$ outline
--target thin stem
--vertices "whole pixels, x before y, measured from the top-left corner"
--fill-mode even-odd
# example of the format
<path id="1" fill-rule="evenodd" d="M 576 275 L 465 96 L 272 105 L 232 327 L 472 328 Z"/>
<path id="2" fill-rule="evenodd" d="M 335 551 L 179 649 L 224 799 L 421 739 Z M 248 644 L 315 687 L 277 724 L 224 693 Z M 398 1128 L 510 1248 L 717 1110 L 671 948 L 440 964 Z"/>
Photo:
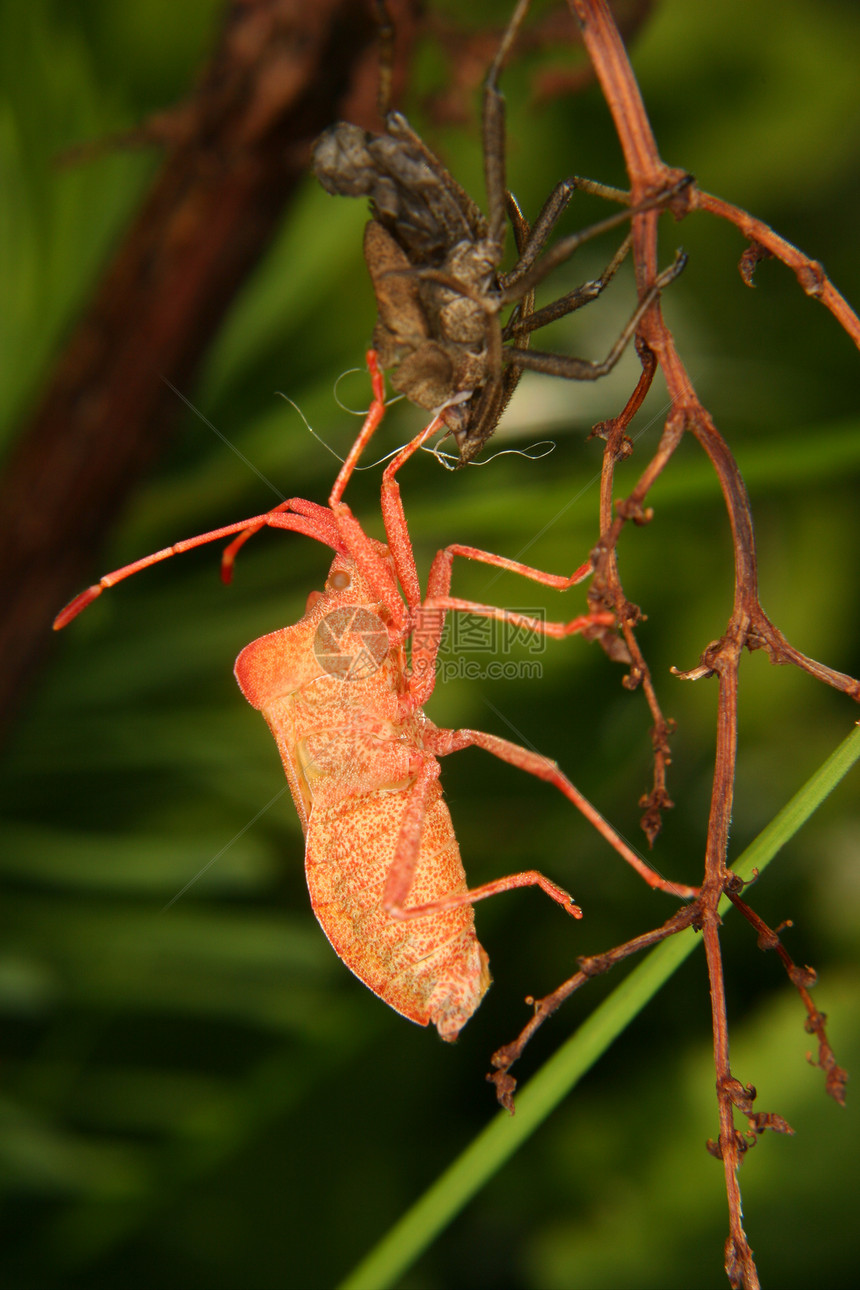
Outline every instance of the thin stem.
<path id="1" fill-rule="evenodd" d="M 601 539 L 592 557 L 595 567 L 591 602 L 613 607 L 623 635 L 631 685 L 644 682 L 655 717 L 655 786 L 652 807 L 668 803 L 665 784 L 668 726 L 662 718 L 634 632 L 640 611 L 624 597 L 616 557 L 617 541 L 626 522 L 647 523 L 652 516 L 643 503 L 688 429 L 704 449 L 719 480 L 732 533 L 734 560 L 734 596 L 732 612 L 723 637 L 705 650 L 699 667 L 686 675 L 691 680 L 717 673 L 719 684 L 716 745 L 703 885 L 692 917 L 703 929 L 709 974 L 720 1132 L 717 1150 L 724 1164 L 730 1226 L 725 1265 L 731 1284 L 753 1290 L 760 1284 L 743 1225 L 738 1169 L 745 1140 L 734 1128 L 735 1105 L 750 1115 L 753 1091 L 744 1089 L 731 1075 L 718 905 L 728 883 L 726 861 L 736 768 L 738 670 L 743 649 L 765 648 L 774 662 L 794 664 L 860 700 L 860 683 L 799 654 L 768 620 L 759 602 L 755 538 L 749 497 L 734 455 L 697 396 L 655 298 L 636 328 L 640 353 L 647 352 L 649 364 L 621 417 L 599 428 L 606 440 L 601 481 L 600 512 Z M 678 178 L 661 160 L 636 80 L 606 0 L 568 0 L 615 124 L 630 178 L 631 203 L 637 204 Z M 793 269 L 805 292 L 823 301 L 860 348 L 860 322 L 817 264 L 748 213 L 690 187 L 680 188 L 672 203 L 676 213 L 702 209 L 736 224 L 752 244 L 740 267 L 748 284 L 757 260 L 773 254 Z M 651 381 L 655 362 L 663 372 L 672 406 L 657 450 L 629 496 L 613 508 L 614 465 L 627 451 L 626 427 Z M 657 210 L 636 214 L 632 221 L 633 254 L 640 301 L 651 291 L 657 275 Z M 502 1100 L 510 1100 L 513 1085 L 507 1069 L 545 1017 L 588 978 L 585 967 L 538 1006 L 535 1016 L 514 1045 L 500 1051 L 496 1081 Z M 817 1013 L 809 1015 L 826 1068 L 829 1051 Z M 671 921 L 650 935 L 665 937 L 675 931 Z M 605 958 L 609 966 L 627 951 L 624 945 Z M 766 1127 L 785 1123 L 772 1115 Z"/>
<path id="2" fill-rule="evenodd" d="M 858 348 L 860 348 L 860 318 L 826 276 L 820 263 L 811 259 L 764 223 L 737 206 L 697 189 L 690 191 L 690 209 L 704 210 L 734 224 L 749 240 L 756 253 L 753 261 L 770 256 L 778 259 L 793 271 L 801 287 L 806 294 L 820 301 L 833 315 Z M 752 286 L 752 266 L 745 260 L 741 260 L 741 273 L 748 285 Z"/>
<path id="3" fill-rule="evenodd" d="M 713 1035 L 713 1045 L 720 1127 L 719 1152 L 723 1162 L 729 1213 L 730 1234 L 726 1246 L 726 1270 L 732 1287 L 744 1286 L 748 1290 L 758 1290 L 759 1282 L 751 1250 L 743 1228 L 742 1205 L 738 1176 L 740 1161 L 739 1139 L 734 1127 L 734 1101 L 735 1083 L 730 1068 L 728 1027 L 723 966 L 719 934 L 720 922 L 718 904 L 726 886 L 727 872 L 725 862 L 734 785 L 737 744 L 737 669 L 741 646 L 737 640 L 733 649 L 726 649 L 720 660 L 720 690 L 717 725 L 717 743 L 705 865 L 705 879 L 700 900 L 702 926 L 709 977 Z"/>

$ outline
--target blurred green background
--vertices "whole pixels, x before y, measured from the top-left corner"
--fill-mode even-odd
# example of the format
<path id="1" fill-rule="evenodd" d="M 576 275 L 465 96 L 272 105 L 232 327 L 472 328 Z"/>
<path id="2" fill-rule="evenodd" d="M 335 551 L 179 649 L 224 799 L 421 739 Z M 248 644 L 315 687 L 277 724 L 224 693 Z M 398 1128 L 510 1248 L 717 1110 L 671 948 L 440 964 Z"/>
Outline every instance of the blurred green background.
<path id="1" fill-rule="evenodd" d="M 307 907 L 299 824 L 286 794 L 246 828 L 284 784 L 271 736 L 236 690 L 231 661 L 249 639 L 296 620 L 329 566 L 327 551 L 295 535 L 263 534 L 242 554 L 233 588 L 221 588 L 212 547 L 157 567 L 104 597 L 62 635 L 3 760 L 0 1141 L 3 1282 L 10 1287 L 327 1287 L 337 1282 L 495 1112 L 485 1074 L 490 1053 L 525 1022 L 524 995 L 545 993 L 575 969 L 575 955 L 599 951 L 663 920 L 672 904 L 642 887 L 553 790 L 474 751 L 450 759 L 442 775 L 471 882 L 536 865 L 572 889 L 586 916 L 574 927 L 538 892 L 521 892 L 481 906 L 476 917 L 496 984 L 454 1049 L 388 1011 L 338 963 Z M 702 1145 L 716 1130 L 705 962 L 697 954 L 566 1103 L 404 1279 L 407 1287 L 721 1287 L 726 1215 L 720 1168 Z M 158 162 L 154 155 L 119 151 L 68 170 L 51 166 L 60 149 L 128 127 L 183 94 L 208 47 L 221 7 L 214 1 L 1 0 L 0 420 L 10 441 Z M 756 515 L 764 607 L 799 649 L 858 675 L 858 352 L 782 266 L 762 264 L 751 292 L 735 272 L 743 241 L 733 229 L 701 216 L 663 229 L 662 263 L 683 243 L 691 263 L 664 303 L 692 377 L 745 471 Z M 822 262 L 849 301 L 860 302 L 856 233 L 860 188 L 860 12 L 852 0 L 729 0 L 708 6 L 663 0 L 635 44 L 634 60 L 665 160 L 692 170 L 703 187 L 753 211 Z M 338 374 L 361 365 L 375 314 L 360 251 L 363 203 L 330 198 L 308 182 L 269 254 L 230 314 L 190 399 L 284 493 L 324 501 L 337 463 L 275 391 L 287 393 L 336 452 L 346 451 L 359 423 L 333 397 Z M 765 1285 L 851 1285 L 857 1272 L 860 1136 L 851 1087 L 844 1111 L 825 1099 L 822 1074 L 806 1064 L 802 1009 L 774 956 L 761 956 L 748 929 L 729 919 L 725 939 L 734 1072 L 797 1129 L 797 1137 L 764 1139 L 742 1168 L 747 1228 Z M 595 536 L 600 443 L 585 441 L 590 425 L 620 409 L 638 370 L 630 355 L 617 373 L 592 388 L 527 376 L 494 446 L 557 443 L 540 462 L 505 455 L 486 467 L 445 475 L 431 458 L 413 461 L 400 479 L 422 575 L 438 546 L 467 542 L 563 572 L 582 562 Z M 700 875 L 712 760 L 715 685 L 674 680 L 722 630 L 731 604 L 731 550 L 717 485 L 692 441 L 653 491 L 654 524 L 624 534 L 620 549 L 626 591 L 649 615 L 641 635 L 667 713 L 678 720 L 670 785 L 676 803 L 655 854 L 662 872 L 691 883 Z M 624 834 L 639 841 L 637 797 L 649 787 L 648 711 L 599 652 L 575 639 L 546 646 L 540 681 L 440 682 L 428 711 L 438 725 L 472 725 L 527 742 L 554 757 Z M 855 771 L 763 878 L 752 899 L 770 923 L 795 919 L 786 941 L 796 960 L 816 965 L 837 1060 L 858 1069 L 858 828 Z M 850 701 L 756 654 L 742 666 L 739 772 L 731 851 L 736 856 L 851 728 L 858 715 Z M 267 509 L 271 491 L 191 412 L 169 452 L 138 492 L 93 576 L 194 532 Z M 532 217 L 554 182 L 570 171 L 623 185 L 620 156 L 598 91 L 535 106 L 528 89 L 535 68 L 565 66 L 565 50 L 518 62 L 504 78 L 510 112 L 509 182 Z M 604 298 L 539 343 L 601 358 L 633 306 L 627 269 Z M 455 571 L 458 594 L 570 617 L 585 602 L 575 590 L 561 603 L 514 578 L 465 567 Z M 417 98 L 404 105 L 468 190 L 482 195 L 478 128 L 434 129 Z M 518 1072 L 524 1079 L 612 986 L 597 981 L 545 1027 Z M 656 444 L 665 402 L 659 382 L 633 428 L 642 438 L 619 484 L 628 487 Z M 546 300 L 599 271 L 615 244 L 589 245 L 547 290 Z M 352 507 L 378 536 L 378 469 L 350 485 Z M 380 436 L 380 456 L 421 424 L 419 412 L 398 406 Z M 420 52 L 415 84 L 432 89 L 446 69 L 431 43 Z M 367 384 L 359 373 L 337 386 L 345 404 L 366 406 Z M 565 227 L 575 228 L 605 212 L 577 198 Z M 498 4 L 470 5 L 470 21 L 498 20 Z M 169 909 L 162 908 L 216 855 L 203 876 Z"/>

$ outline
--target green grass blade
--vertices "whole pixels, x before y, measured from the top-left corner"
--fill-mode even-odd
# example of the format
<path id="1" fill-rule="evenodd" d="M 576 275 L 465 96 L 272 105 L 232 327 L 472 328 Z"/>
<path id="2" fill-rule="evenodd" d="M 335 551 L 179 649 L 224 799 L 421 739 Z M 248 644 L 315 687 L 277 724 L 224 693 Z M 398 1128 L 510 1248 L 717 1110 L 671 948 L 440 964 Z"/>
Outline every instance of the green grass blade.
<path id="1" fill-rule="evenodd" d="M 529 1082 L 517 1099 L 515 1117 L 502 1111 L 407 1212 L 342 1283 L 339 1290 L 384 1290 L 392 1285 L 554 1109 L 695 948 L 701 939 L 691 928 L 654 948 Z M 747 880 L 764 868 L 814 812 L 860 757 L 860 729 L 855 729 L 740 856 L 732 871 Z M 719 911 L 726 913 L 731 903 L 724 898 Z"/>

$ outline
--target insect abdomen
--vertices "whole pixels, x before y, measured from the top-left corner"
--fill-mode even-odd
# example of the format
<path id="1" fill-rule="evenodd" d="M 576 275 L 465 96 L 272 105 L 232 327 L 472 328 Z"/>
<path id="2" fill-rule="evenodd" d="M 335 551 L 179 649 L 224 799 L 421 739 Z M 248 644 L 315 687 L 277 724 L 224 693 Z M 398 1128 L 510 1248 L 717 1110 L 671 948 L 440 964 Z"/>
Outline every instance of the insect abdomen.
<path id="1" fill-rule="evenodd" d="M 404 792 L 376 791 L 312 810 L 307 836 L 306 875 L 314 912 L 337 954 L 364 983 L 394 1009 L 420 1025 L 435 1024 L 442 1039 L 453 1040 L 479 1004 L 490 982 L 487 955 L 476 938 L 472 906 L 467 905 L 412 920 L 397 919 L 384 910 L 382 900 L 385 880 L 393 861 L 404 808 Z M 407 900 L 407 909 L 466 890 L 466 880 L 450 816 L 439 790 L 425 816 L 416 871 Z"/>

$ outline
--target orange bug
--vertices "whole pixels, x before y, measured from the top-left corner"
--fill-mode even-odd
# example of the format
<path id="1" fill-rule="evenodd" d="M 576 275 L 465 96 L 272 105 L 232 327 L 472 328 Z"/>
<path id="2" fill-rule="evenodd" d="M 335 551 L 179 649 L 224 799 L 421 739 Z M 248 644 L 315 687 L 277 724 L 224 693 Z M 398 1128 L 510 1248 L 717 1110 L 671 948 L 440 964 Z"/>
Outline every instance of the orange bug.
<path id="1" fill-rule="evenodd" d="M 367 357 L 375 397 L 362 428 L 334 484 L 327 507 L 295 498 L 269 512 L 180 542 L 108 574 L 73 600 L 53 623 L 61 629 L 106 588 L 155 563 L 208 542 L 239 534 L 223 553 L 222 574 L 228 582 L 237 550 L 265 525 L 302 532 L 336 551 L 324 590 L 311 592 L 303 619 L 244 647 L 234 669 L 244 696 L 262 712 L 275 737 L 306 838 L 306 872 L 313 911 L 338 955 L 382 1000 L 419 1025 L 435 1024 L 442 1039 L 453 1040 L 478 1006 L 490 982 L 487 956 L 476 937 L 472 904 L 499 892 L 536 884 L 575 918 L 582 914 L 567 892 L 535 870 L 508 875 L 469 890 L 448 810 L 441 795 L 439 757 L 474 745 L 557 786 L 649 884 L 682 895 L 689 890 L 666 882 L 625 844 L 551 760 L 496 736 L 476 731 L 438 729 L 422 709 L 432 690 L 445 612 L 466 611 L 559 638 L 614 621 L 610 613 L 585 614 L 568 622 L 550 622 L 449 596 L 453 559 L 457 555 L 519 574 L 563 591 L 589 575 L 588 562 L 568 577 L 549 574 L 497 555 L 460 545 L 447 546 L 433 560 L 423 600 L 395 474 L 443 424 L 440 414 L 400 452 L 384 470 L 380 502 L 388 544 L 367 537 L 341 496 L 360 456 L 384 415 L 384 385 L 373 350 Z"/>

